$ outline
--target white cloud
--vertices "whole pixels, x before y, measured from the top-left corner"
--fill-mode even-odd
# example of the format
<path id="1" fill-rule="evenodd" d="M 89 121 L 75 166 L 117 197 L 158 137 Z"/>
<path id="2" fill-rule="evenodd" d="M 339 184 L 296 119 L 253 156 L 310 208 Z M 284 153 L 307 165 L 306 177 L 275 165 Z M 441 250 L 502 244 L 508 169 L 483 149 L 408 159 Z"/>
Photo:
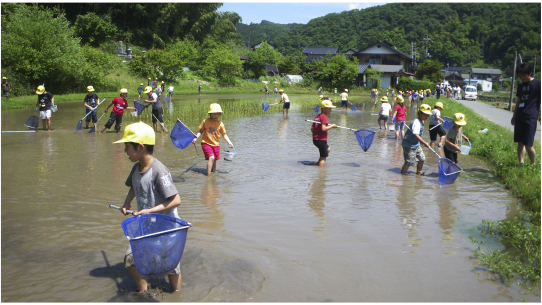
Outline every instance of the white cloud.
<path id="1" fill-rule="evenodd" d="M 385 2 L 375 3 L 370 3 L 363 2 L 359 3 L 354 3 L 348 4 L 348 8 L 349 10 L 358 9 L 360 10 L 363 9 L 370 7 L 377 6 L 385 4 Z"/>

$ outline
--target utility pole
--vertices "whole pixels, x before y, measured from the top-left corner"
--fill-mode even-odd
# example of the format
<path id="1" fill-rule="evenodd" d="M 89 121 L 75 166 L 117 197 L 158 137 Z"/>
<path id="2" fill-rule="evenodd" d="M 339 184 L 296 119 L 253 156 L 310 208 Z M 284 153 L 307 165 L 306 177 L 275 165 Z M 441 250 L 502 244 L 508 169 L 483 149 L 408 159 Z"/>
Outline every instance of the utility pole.
<path id="1" fill-rule="evenodd" d="M 513 73 L 511 89 L 510 96 L 508 111 L 512 111 L 512 105 L 513 97 L 514 85 L 515 79 L 516 63 L 518 55 L 517 51 L 516 50 L 515 55 L 514 64 Z"/>
<path id="2" fill-rule="evenodd" d="M 413 42 L 411 42 L 411 56 L 413 59 L 413 63 L 412 67 L 413 71 L 416 64 L 416 56 L 417 54 L 415 45 L 417 44 Z"/>
<path id="3" fill-rule="evenodd" d="M 433 42 L 432 41 L 428 36 L 426 33 L 426 38 L 423 39 L 426 43 L 425 53 L 426 57 L 430 58 L 430 56 L 428 52 L 428 43 L 429 41 Z"/>

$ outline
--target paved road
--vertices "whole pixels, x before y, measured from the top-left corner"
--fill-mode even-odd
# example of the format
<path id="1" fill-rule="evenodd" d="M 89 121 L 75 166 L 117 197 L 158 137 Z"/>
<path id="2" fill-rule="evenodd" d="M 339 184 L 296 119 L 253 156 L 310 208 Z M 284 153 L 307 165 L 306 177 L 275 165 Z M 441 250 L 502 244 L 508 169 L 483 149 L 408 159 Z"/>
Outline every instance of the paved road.
<path id="1" fill-rule="evenodd" d="M 513 132 L 514 126 L 510 124 L 513 112 L 495 107 L 481 102 L 469 100 L 464 100 L 456 99 L 457 102 L 465 106 L 470 108 L 490 121 L 495 123 L 508 129 Z M 539 142 L 541 141 L 541 125 L 537 123 L 537 130 L 535 135 L 535 139 Z M 491 130 L 488 131 L 491 132 Z"/>

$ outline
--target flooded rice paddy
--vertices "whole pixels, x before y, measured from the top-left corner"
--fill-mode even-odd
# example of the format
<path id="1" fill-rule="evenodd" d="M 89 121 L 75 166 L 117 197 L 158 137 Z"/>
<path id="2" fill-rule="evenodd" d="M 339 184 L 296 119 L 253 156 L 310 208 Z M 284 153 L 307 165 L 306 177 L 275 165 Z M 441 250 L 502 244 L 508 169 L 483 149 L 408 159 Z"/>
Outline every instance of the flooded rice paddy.
<path id="1" fill-rule="evenodd" d="M 150 295 L 139 295 L 128 272 L 122 265 L 127 242 L 120 225 L 125 216 L 108 208 L 109 204 L 122 205 L 128 189 L 124 184 L 132 165 L 123 150 L 125 145 L 111 144 L 123 136 L 110 131 L 102 135 L 74 130 L 84 113 L 81 103 L 59 104 L 59 111 L 53 114 L 51 132 L 2 134 L 1 239 L 2 245 L 1 302 L 99 302 L 112 301 L 211 302 L 215 301 L 288 302 L 450 302 L 541 301 L 539 296 L 522 294 L 515 285 L 507 287 L 472 259 L 473 246 L 468 236 L 479 238 L 474 228 L 484 219 L 500 220 L 517 214 L 517 202 L 492 176 L 488 166 L 473 156 L 458 156 L 464 171 L 453 185 L 441 185 L 438 179 L 437 157 L 426 149 L 425 176 L 399 174 L 403 159 L 402 148 L 392 132 L 377 131 L 372 145 L 366 153 L 359 146 L 352 131 L 338 129 L 330 131 L 328 142 L 332 149 L 325 168 L 305 165 L 299 161 L 316 161 L 319 153 L 312 143 L 309 123 L 303 120 L 315 118 L 314 112 L 296 108 L 296 99 L 318 98 L 291 95 L 292 108 L 287 118 L 277 111 L 246 117 L 230 118 L 227 112 L 221 118 L 237 150 L 233 162 L 219 160 L 216 174 L 205 176 L 205 161 L 198 141 L 199 157 L 193 145 L 181 151 L 173 146 L 168 134 L 156 134 L 155 157 L 168 167 L 182 199 L 178 212 L 182 219 L 192 223 L 182 260 L 183 289 L 180 293 L 170 294 L 167 281 L 151 281 Z M 199 98 L 175 96 L 166 113 L 182 112 L 185 105 L 197 105 L 198 113 L 186 123 L 194 132 L 206 114 L 209 104 L 246 102 L 261 110 L 262 96 L 232 96 L 204 96 Z M 330 122 L 357 129 L 378 127 L 371 105 L 352 99 L 358 111 L 332 110 Z M 1 130 L 25 130 L 23 124 L 35 109 L 2 111 Z M 170 115 L 166 126 L 170 131 L 175 118 Z M 133 120 L 125 115 L 123 127 Z M 105 124 L 108 114 L 99 124 L 99 129 Z M 503 249 L 502 245 L 493 242 L 492 247 Z M 407 119 L 414 118 L 410 108 Z"/>

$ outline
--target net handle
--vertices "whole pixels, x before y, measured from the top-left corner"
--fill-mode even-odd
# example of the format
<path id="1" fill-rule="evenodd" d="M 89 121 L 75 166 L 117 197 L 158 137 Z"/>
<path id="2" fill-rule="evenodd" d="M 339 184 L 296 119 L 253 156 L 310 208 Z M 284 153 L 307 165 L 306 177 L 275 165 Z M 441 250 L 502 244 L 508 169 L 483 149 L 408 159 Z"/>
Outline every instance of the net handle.
<path id="1" fill-rule="evenodd" d="M 356 131 L 358 130 L 346 127 L 341 126 L 337 126 L 337 128 L 347 129 L 348 130 Z M 305 121 L 318 124 L 322 124 L 323 123 L 315 121 L 309 120 L 305 120 Z"/>
<path id="2" fill-rule="evenodd" d="M 441 158 L 440 155 L 437 155 L 439 154 L 435 152 L 437 151 L 434 151 L 431 147 L 427 147 L 440 158 Z M 412 131 L 408 125 L 409 124 L 405 124 L 406 127 L 412 132 Z"/>
<path id="3" fill-rule="evenodd" d="M 109 205 L 109 207 L 117 210 L 121 210 L 123 209 L 119 207 L 114 205 Z M 129 214 L 132 214 L 133 216 L 134 211 L 129 210 L 125 211 Z"/>

